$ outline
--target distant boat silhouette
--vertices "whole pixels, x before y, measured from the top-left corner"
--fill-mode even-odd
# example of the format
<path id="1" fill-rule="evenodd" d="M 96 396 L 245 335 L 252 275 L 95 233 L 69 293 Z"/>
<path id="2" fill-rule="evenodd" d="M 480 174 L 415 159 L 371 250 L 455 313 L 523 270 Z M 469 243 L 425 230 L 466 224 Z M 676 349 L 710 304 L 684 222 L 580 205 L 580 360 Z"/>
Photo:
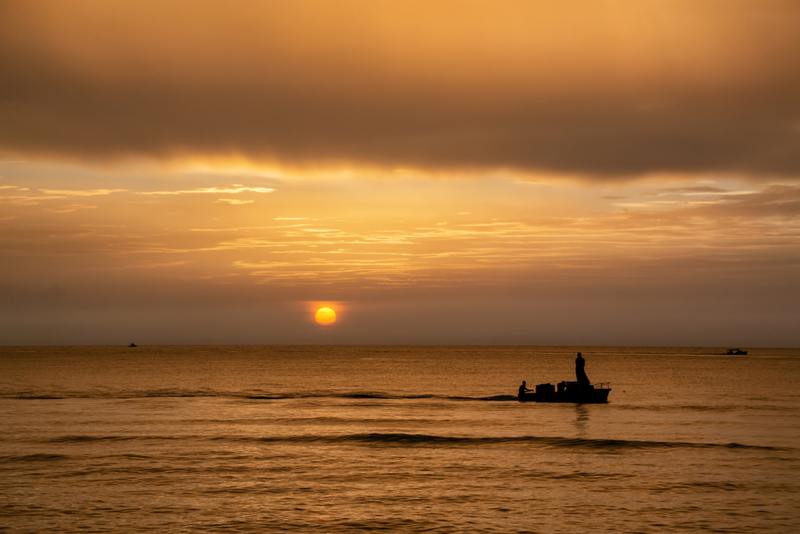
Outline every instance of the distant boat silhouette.
<path id="1" fill-rule="evenodd" d="M 129 343 L 131 344 L 127 346 L 129 347 L 136 347 L 138 346 L 134 343 Z"/>
<path id="2" fill-rule="evenodd" d="M 728 349 L 726 355 L 747 355 L 747 351 L 743 351 L 739 349 Z"/>

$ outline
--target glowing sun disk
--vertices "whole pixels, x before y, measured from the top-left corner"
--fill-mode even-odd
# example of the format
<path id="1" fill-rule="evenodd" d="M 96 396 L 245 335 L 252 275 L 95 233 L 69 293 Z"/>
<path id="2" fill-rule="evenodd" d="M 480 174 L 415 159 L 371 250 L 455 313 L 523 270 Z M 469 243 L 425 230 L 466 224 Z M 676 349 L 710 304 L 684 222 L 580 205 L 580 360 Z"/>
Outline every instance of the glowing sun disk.
<path id="1" fill-rule="evenodd" d="M 315 315 L 316 322 L 322 325 L 328 325 L 334 323 L 336 320 L 336 313 L 332 308 L 328 307 L 323 307 L 318 309 Z"/>

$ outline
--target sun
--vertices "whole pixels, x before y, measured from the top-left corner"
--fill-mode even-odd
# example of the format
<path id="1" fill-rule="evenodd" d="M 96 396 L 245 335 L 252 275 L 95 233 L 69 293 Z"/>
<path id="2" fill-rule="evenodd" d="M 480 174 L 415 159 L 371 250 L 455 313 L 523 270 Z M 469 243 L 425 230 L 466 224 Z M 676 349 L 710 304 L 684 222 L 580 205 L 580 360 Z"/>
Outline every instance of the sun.
<path id="1" fill-rule="evenodd" d="M 336 320 L 336 313 L 332 308 L 328 307 L 323 307 L 318 309 L 315 315 L 316 322 L 322 325 L 328 325 L 334 323 Z"/>

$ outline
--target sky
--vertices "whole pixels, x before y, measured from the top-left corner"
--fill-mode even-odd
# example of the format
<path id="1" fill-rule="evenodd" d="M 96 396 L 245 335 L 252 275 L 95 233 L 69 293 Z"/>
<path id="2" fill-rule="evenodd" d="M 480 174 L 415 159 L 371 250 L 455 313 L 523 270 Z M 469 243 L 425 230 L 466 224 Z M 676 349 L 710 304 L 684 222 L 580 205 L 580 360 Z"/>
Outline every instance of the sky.
<path id="1" fill-rule="evenodd" d="M 357 1 L 0 1 L 0 344 L 438 344 L 800 347 L 800 2 L 767 0 Z M 336 323 L 319 326 L 313 316 L 324 305 L 336 310 Z"/>

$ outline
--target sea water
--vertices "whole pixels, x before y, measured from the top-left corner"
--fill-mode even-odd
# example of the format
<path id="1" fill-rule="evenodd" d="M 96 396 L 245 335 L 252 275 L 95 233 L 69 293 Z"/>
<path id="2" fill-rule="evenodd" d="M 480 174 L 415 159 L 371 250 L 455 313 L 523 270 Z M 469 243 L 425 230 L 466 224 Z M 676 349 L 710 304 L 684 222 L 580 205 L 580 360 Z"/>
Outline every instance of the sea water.
<path id="1" fill-rule="evenodd" d="M 431 347 L 373 346 L 143 347 L 0 347 L 0 532 L 363 532 L 686 532 L 787 533 L 800 531 L 800 351 L 757 349 L 744 356 L 726 356 L 723 349 L 544 347 Z M 583 352 L 590 381 L 611 381 L 609 403 L 593 405 L 521 403 L 515 397 L 518 385 L 573 380 L 576 352 Z"/>

